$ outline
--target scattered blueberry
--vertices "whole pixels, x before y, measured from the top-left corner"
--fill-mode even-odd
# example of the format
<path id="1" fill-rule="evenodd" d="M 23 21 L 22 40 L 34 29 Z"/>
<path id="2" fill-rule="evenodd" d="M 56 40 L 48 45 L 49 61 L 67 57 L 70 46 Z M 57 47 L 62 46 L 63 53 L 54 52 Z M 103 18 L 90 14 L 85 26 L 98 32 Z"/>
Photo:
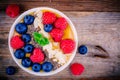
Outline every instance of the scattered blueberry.
<path id="1" fill-rule="evenodd" d="M 39 72 L 41 69 L 41 65 L 38 63 L 34 63 L 32 66 L 32 70 L 36 72 Z"/>
<path id="2" fill-rule="evenodd" d="M 42 70 L 46 72 L 50 72 L 53 68 L 53 66 L 51 62 L 44 62 L 42 65 Z"/>
<path id="3" fill-rule="evenodd" d="M 34 47 L 32 44 L 26 44 L 23 49 L 25 49 L 23 50 L 27 53 L 31 53 L 33 51 Z"/>
<path id="4" fill-rule="evenodd" d="M 32 24 L 34 21 L 34 16 L 30 15 L 26 15 L 24 18 L 24 23 L 28 25 Z"/>
<path id="5" fill-rule="evenodd" d="M 26 43 L 30 42 L 31 40 L 31 36 L 28 34 L 23 34 L 22 36 L 22 40 Z"/>
<path id="6" fill-rule="evenodd" d="M 15 30 L 20 34 L 25 34 L 27 32 L 27 28 L 28 29 L 26 24 L 22 23 L 18 23 L 15 27 Z"/>
<path id="7" fill-rule="evenodd" d="M 17 49 L 14 54 L 16 58 L 21 59 L 25 57 L 25 53 L 24 50 L 20 49 Z"/>
<path id="8" fill-rule="evenodd" d="M 81 45 L 78 49 L 78 52 L 81 54 L 86 54 L 88 51 L 87 47 L 85 45 Z"/>
<path id="9" fill-rule="evenodd" d="M 21 64 L 25 67 L 30 67 L 32 64 L 32 60 L 31 62 L 30 58 L 26 57 L 28 58 L 23 58 Z"/>
<path id="10" fill-rule="evenodd" d="M 12 66 L 8 66 L 6 69 L 6 74 L 10 75 L 14 75 L 16 71 L 16 68 Z"/>
<path id="11" fill-rule="evenodd" d="M 46 24 L 45 26 L 44 24 L 44 29 L 46 32 L 50 32 L 53 28 L 54 27 L 50 24 Z"/>

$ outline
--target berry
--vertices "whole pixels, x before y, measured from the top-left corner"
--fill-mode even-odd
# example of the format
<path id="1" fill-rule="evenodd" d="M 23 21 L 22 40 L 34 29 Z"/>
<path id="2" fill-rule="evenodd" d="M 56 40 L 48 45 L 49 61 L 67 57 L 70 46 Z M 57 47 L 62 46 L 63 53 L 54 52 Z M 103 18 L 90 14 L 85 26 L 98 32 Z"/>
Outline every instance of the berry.
<path id="1" fill-rule="evenodd" d="M 32 24 L 34 21 L 34 16 L 30 15 L 26 15 L 24 18 L 24 23 L 28 25 Z"/>
<path id="2" fill-rule="evenodd" d="M 22 40 L 26 43 L 30 42 L 31 40 L 31 36 L 28 34 L 23 34 L 22 36 Z"/>
<path id="3" fill-rule="evenodd" d="M 79 53 L 84 55 L 85 54 L 89 51 L 88 50 L 86 46 L 85 45 L 81 45 L 78 49 L 78 51 Z"/>
<path id="4" fill-rule="evenodd" d="M 50 32 L 50 34 L 54 40 L 54 41 L 58 42 L 61 41 L 63 35 L 63 31 L 59 29 L 55 28 Z"/>
<path id="5" fill-rule="evenodd" d="M 36 72 L 39 72 L 41 69 L 41 65 L 38 63 L 34 63 L 32 66 L 32 70 Z"/>
<path id="6" fill-rule="evenodd" d="M 73 63 L 70 67 L 70 70 L 73 75 L 78 75 L 82 74 L 82 73 L 84 70 L 84 66 L 81 64 L 77 63 Z"/>
<path id="7" fill-rule="evenodd" d="M 66 28 L 68 24 L 65 18 L 61 17 L 57 19 L 54 24 L 56 28 L 58 28 L 62 30 L 66 29 Z"/>
<path id="8" fill-rule="evenodd" d="M 32 64 L 32 60 L 31 62 L 30 58 L 26 57 L 27 58 L 23 58 L 21 62 L 21 64 L 25 67 L 30 67 Z"/>
<path id="9" fill-rule="evenodd" d="M 8 66 L 6 69 L 6 74 L 10 75 L 14 75 L 16 71 L 16 68 L 12 66 Z"/>
<path id="10" fill-rule="evenodd" d="M 26 27 L 28 26 L 23 23 L 19 23 L 15 26 L 15 30 L 20 34 L 25 34 L 26 33 L 28 28 Z"/>
<path id="11" fill-rule="evenodd" d="M 33 53 L 30 57 L 30 59 L 33 61 L 31 62 L 38 63 L 43 62 L 45 57 L 45 56 L 40 48 L 35 48 L 33 51 Z"/>
<path id="12" fill-rule="evenodd" d="M 75 42 L 71 39 L 65 39 L 61 41 L 60 44 L 60 48 L 61 48 L 63 52 L 67 54 L 67 53 L 71 53 L 75 48 Z"/>
<path id="13" fill-rule="evenodd" d="M 20 11 L 20 9 L 18 5 L 14 4 L 11 4 L 7 6 L 6 10 L 6 14 L 11 17 L 14 18 L 17 16 L 18 16 L 18 15 Z"/>
<path id="14" fill-rule="evenodd" d="M 25 49 L 23 50 L 27 53 L 32 53 L 32 52 L 34 48 L 35 47 L 31 44 L 26 44 L 23 49 Z"/>
<path id="15" fill-rule="evenodd" d="M 14 53 L 15 57 L 19 59 L 21 59 L 25 57 L 25 53 L 24 50 L 20 49 L 17 49 Z"/>
<path id="16" fill-rule="evenodd" d="M 51 62 L 44 62 L 42 65 L 42 70 L 46 72 L 50 72 L 53 68 L 53 66 Z"/>
<path id="17" fill-rule="evenodd" d="M 44 24 L 44 29 L 46 32 L 50 32 L 53 28 L 54 27 L 50 24 L 46 24 L 45 26 Z"/>
<path id="18" fill-rule="evenodd" d="M 11 39 L 10 44 L 12 48 L 17 49 L 22 48 L 24 46 L 24 42 L 22 41 L 20 36 L 16 35 L 17 36 L 13 36 Z"/>
<path id="19" fill-rule="evenodd" d="M 50 24 L 54 23 L 56 19 L 56 15 L 54 13 L 50 12 L 44 12 L 42 17 L 43 21 L 43 24 Z"/>

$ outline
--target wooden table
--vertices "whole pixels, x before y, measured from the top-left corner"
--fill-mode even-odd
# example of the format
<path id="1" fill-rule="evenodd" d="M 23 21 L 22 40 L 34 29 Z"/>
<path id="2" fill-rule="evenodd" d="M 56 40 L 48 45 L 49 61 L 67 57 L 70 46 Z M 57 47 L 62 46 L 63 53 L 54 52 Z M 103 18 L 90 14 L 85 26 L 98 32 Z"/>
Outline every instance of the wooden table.
<path id="1" fill-rule="evenodd" d="M 71 80 L 75 79 L 88 80 L 111 80 L 120 79 L 120 12 L 119 14 L 120 8 L 120 1 L 118 0 L 98 0 L 100 1 L 94 0 L 8 0 L 10 1 L 4 0 L 0 0 L 0 80 L 46 80 L 44 79 L 51 80 Z M 98 45 L 100 46 L 108 52 L 109 56 L 108 58 L 97 57 L 93 56 L 84 56 L 77 53 L 72 63 L 77 62 L 78 62 L 84 65 L 85 69 L 85 70 L 82 75 L 78 76 L 74 76 L 70 74 L 69 67 L 55 75 L 46 77 L 41 77 L 32 75 L 24 71 L 15 63 L 10 54 L 8 47 L 8 37 L 9 31 L 13 22 L 14 22 L 16 18 L 12 18 L 8 17 L 5 13 L 5 9 L 8 4 L 12 4 L 14 3 L 20 5 L 21 10 L 21 14 L 22 12 L 31 8 L 45 6 L 51 7 L 60 10 L 64 13 L 71 19 L 74 24 L 78 34 L 79 44 L 79 45 L 84 44 L 88 44 L 93 46 Z M 5 74 L 5 68 L 9 66 L 14 66 L 18 68 L 18 72 L 14 75 L 13 76 L 9 76 Z M 87 53 L 90 54 L 92 53 Z"/>

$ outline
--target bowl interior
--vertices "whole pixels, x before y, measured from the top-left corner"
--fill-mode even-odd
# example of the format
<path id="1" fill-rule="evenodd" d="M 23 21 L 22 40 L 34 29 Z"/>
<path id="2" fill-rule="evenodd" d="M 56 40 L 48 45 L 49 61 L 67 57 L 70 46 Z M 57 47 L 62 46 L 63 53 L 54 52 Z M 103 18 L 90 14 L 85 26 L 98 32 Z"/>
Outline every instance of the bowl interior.
<path id="1" fill-rule="evenodd" d="M 46 7 L 37 7 L 39 8 L 34 8 L 27 11 L 23 13 L 16 19 L 11 28 L 9 34 L 9 40 L 8 41 L 10 53 L 11 53 L 12 57 L 14 60 L 18 65 L 19 66 L 24 70 L 29 73 L 32 74 L 40 76 L 46 76 L 55 74 L 61 71 L 67 67 L 73 59 L 76 53 L 78 42 L 77 33 L 73 24 L 69 18 L 61 12 L 55 9 Z M 16 24 L 19 23 L 20 20 L 26 15 L 32 12 L 39 10 L 45 10 L 43 9 L 49 10 L 53 12 L 57 13 L 63 17 L 66 18 L 67 21 L 71 27 L 72 31 L 73 31 L 74 37 L 76 44 L 76 46 L 72 54 L 72 55 L 67 63 L 59 68 L 53 71 L 49 72 L 35 72 L 26 68 L 21 65 L 21 61 L 14 57 L 13 53 L 13 49 L 10 45 L 10 40 L 13 35 L 15 27 Z"/>

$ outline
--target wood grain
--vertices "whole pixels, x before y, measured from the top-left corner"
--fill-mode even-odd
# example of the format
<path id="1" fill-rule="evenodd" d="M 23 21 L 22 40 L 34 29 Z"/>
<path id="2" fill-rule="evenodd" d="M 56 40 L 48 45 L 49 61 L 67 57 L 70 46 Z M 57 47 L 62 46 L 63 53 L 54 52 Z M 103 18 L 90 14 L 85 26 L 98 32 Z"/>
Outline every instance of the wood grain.
<path id="1" fill-rule="evenodd" d="M 103 11 L 107 11 L 111 12 L 115 11 L 120 12 L 120 0 L 6 0 L 8 1 L 4 0 L 0 0 L 0 10 L 2 10 L 2 11 L 6 9 L 4 8 L 6 8 L 8 4 L 17 4 L 21 6 L 21 10 L 27 10 L 31 8 L 37 7 L 46 6 L 50 7 L 55 8 L 62 11 L 101 11 L 99 12 Z"/>
<path id="2" fill-rule="evenodd" d="M 7 45 L 8 39 L 9 29 L 10 29 L 12 24 L 15 20 L 13 17 L 13 19 L 7 16 L 6 16 L 4 12 L 0 13 L 0 19 L 2 19 L 2 21 L 0 21 L 0 80 L 6 80 L 4 79 L 11 80 L 22 80 L 20 79 L 27 80 L 39 79 L 43 80 L 48 79 L 54 80 L 58 80 L 62 78 L 65 78 L 62 80 L 72 80 L 76 79 L 87 80 L 109 80 L 120 79 L 120 37 L 120 13 L 114 12 L 80 12 L 76 11 L 72 12 L 65 11 L 62 13 L 64 13 L 71 19 L 74 24 L 78 34 L 79 44 L 79 45 L 84 44 L 93 45 L 97 45 L 101 46 L 109 53 L 110 57 L 111 58 L 102 58 L 87 56 L 80 55 L 79 53 L 76 53 L 76 55 L 72 63 L 77 62 L 78 62 L 84 65 L 85 69 L 84 73 L 83 74 L 79 76 L 74 76 L 70 74 L 69 67 L 55 75 L 46 77 L 38 77 L 30 74 L 26 72 L 19 68 L 19 67 L 13 60 L 8 48 L 8 43 Z M 12 65 L 18 68 L 18 72 L 14 75 L 13 76 L 9 76 L 5 74 L 5 67 Z M 90 54 L 89 52 L 88 54 Z"/>

